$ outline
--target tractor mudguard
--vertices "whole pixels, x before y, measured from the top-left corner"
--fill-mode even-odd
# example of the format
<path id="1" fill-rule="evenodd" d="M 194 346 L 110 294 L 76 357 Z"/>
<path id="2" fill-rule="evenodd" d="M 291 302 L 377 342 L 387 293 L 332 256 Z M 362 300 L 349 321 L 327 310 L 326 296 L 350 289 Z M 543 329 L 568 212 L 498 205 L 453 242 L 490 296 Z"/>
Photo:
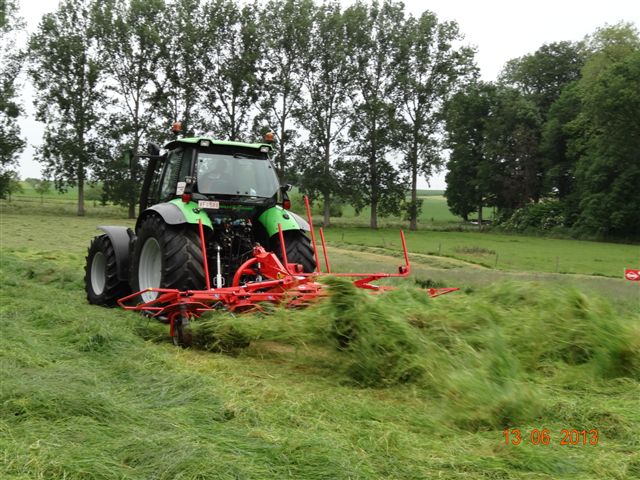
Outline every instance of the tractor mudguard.
<path id="1" fill-rule="evenodd" d="M 203 225 L 213 229 L 211 221 L 205 211 L 199 209 L 197 203 L 189 201 L 187 204 L 180 199 L 174 199 L 172 201 L 155 205 L 145 210 L 139 217 L 136 224 L 136 232 L 141 222 L 141 221 L 154 211 L 163 218 L 164 222 L 170 225 L 176 225 L 185 223 L 196 224 L 201 220 Z"/>
<path id="2" fill-rule="evenodd" d="M 269 237 L 271 237 L 277 233 L 278 233 L 278 224 L 280 224 L 283 231 L 292 230 L 299 230 L 310 231 L 309 224 L 297 214 L 286 210 L 279 206 L 275 206 L 263 212 L 258 219 L 267 231 Z"/>
<path id="3" fill-rule="evenodd" d="M 130 228 L 119 226 L 98 226 L 97 228 L 105 233 L 109 238 L 114 249 L 117 267 L 118 280 L 123 281 L 128 281 L 129 267 L 129 246 L 131 242 L 135 237 L 134 233 Z"/>

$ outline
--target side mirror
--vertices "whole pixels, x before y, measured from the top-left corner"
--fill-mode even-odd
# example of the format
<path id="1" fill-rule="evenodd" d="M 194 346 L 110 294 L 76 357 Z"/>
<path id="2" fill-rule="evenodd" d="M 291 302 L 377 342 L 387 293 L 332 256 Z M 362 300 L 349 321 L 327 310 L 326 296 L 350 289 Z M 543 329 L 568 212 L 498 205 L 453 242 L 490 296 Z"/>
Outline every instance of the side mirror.
<path id="1" fill-rule="evenodd" d="M 158 156 L 160 153 L 160 147 L 156 144 L 150 141 L 147 145 L 147 153 L 150 155 L 154 156 Z"/>
<path id="2" fill-rule="evenodd" d="M 288 184 L 281 185 L 281 188 L 282 192 L 286 192 L 291 191 L 291 190 L 293 187 L 292 185 L 287 183 Z"/>

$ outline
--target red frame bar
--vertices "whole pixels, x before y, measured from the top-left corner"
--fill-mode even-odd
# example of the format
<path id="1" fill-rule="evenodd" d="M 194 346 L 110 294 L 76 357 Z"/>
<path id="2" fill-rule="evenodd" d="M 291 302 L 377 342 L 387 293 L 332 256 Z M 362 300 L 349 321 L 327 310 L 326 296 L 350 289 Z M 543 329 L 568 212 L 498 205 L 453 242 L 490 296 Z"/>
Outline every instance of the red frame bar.
<path id="1" fill-rule="evenodd" d="M 209 274 L 208 262 L 204 237 L 204 233 L 202 221 L 201 219 L 198 219 L 199 231 L 200 240 L 203 259 L 205 278 L 205 283 L 207 291 L 211 289 Z"/>
<path id="2" fill-rule="evenodd" d="M 280 223 L 278 223 L 278 230 L 281 250 L 283 262 L 285 268 L 288 273 L 291 273 L 289 267 L 289 265 L 287 255 L 286 246 L 283 233 L 282 228 Z"/>
<path id="3" fill-rule="evenodd" d="M 319 230 L 323 250 L 323 254 L 325 262 L 326 268 L 326 273 L 331 273 L 330 265 L 329 262 L 326 248 L 325 239 L 322 226 Z"/>
<path id="4" fill-rule="evenodd" d="M 309 201 L 308 196 L 305 195 L 304 198 L 306 210 L 307 215 L 310 228 L 311 237 L 315 260 L 316 262 L 316 271 L 321 274 L 320 264 L 316 245 L 313 224 L 310 209 Z"/>

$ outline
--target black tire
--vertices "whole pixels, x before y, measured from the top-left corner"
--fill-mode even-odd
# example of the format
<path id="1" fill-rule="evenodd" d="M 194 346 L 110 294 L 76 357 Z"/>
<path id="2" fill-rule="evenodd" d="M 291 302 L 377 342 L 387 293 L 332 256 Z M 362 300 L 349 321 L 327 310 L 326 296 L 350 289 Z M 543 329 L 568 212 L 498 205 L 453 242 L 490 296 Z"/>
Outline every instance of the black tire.
<path id="1" fill-rule="evenodd" d="M 293 263 L 302 264 L 304 272 L 311 273 L 315 271 L 316 265 L 313 248 L 309 239 L 301 230 L 288 230 L 283 233 L 286 249 L 288 262 Z M 282 261 L 284 261 L 281 251 L 279 234 L 275 234 L 270 240 L 271 249 L 278 257 Z"/>
<path id="2" fill-rule="evenodd" d="M 115 253 L 111 240 L 105 233 L 94 238 L 90 245 L 86 259 L 85 274 L 85 290 L 87 294 L 87 299 L 90 304 L 112 307 L 117 305 L 117 300 L 129 294 L 131 291 L 128 281 L 123 281 L 118 279 L 117 265 Z"/>
<path id="3" fill-rule="evenodd" d="M 138 231 L 131 261 L 130 283 L 135 292 L 148 288 L 169 288 L 181 290 L 197 290 L 205 288 L 204 268 L 199 236 L 195 228 L 189 224 L 177 225 L 167 225 L 159 215 L 151 215 L 143 220 Z M 143 301 L 149 301 L 156 297 L 155 293 L 150 293 L 143 295 Z"/>

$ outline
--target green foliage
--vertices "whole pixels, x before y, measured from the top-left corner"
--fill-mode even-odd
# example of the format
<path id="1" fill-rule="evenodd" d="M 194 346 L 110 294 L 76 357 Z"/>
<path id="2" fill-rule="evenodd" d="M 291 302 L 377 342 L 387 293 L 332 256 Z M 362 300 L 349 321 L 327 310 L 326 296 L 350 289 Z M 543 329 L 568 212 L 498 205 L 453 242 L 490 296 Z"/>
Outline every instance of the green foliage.
<path id="1" fill-rule="evenodd" d="M 455 22 L 439 22 L 435 14 L 427 11 L 418 18 L 409 17 L 404 23 L 395 71 L 398 87 L 397 92 L 390 93 L 398 98 L 398 122 L 395 141 L 403 157 L 403 169 L 410 179 L 412 200 L 406 210 L 411 229 L 416 230 L 419 211 L 417 199 L 417 180 L 420 175 L 429 178 L 442 167 L 444 161 L 441 155 L 442 148 L 441 143 L 443 118 L 442 111 L 445 103 L 457 89 L 475 73 L 473 62 L 473 50 L 467 47 L 453 47 L 462 37 Z"/>
<path id="2" fill-rule="evenodd" d="M 508 61 L 503 70 L 500 77 L 501 81 L 514 86 L 536 104 L 543 116 L 547 113 L 554 102 L 559 98 L 564 87 L 580 78 L 581 69 L 585 61 L 585 45 L 581 42 L 574 43 L 566 41 L 545 44 L 533 53 Z"/>
<path id="3" fill-rule="evenodd" d="M 11 202 L 12 195 L 18 193 L 22 193 L 23 189 L 18 174 L 14 171 L 10 170 L 3 172 L 0 176 L 0 198 L 8 198 Z"/>
<path id="4" fill-rule="evenodd" d="M 640 181 L 640 137 L 626 133 L 640 128 L 638 113 L 640 109 L 640 46 L 636 51 L 602 71 L 597 79 L 588 84 L 589 89 L 583 92 L 583 107 L 580 120 L 586 123 L 584 134 L 584 151 L 576 166 L 576 176 L 580 199 L 580 212 L 575 227 L 603 235 L 632 236 L 640 236 L 640 223 L 638 217 L 640 202 L 636 187 Z"/>
<path id="5" fill-rule="evenodd" d="M 91 168 L 95 163 L 99 140 L 95 135 L 104 96 L 99 84 L 103 67 L 95 51 L 95 38 L 91 23 L 91 9 L 93 4 L 91 0 L 64 0 L 56 12 L 44 15 L 38 30 L 29 40 L 30 69 L 29 73 L 36 90 L 36 119 L 45 123 L 44 142 L 38 149 L 38 160 L 45 165 L 45 176 L 53 178 L 56 188 L 63 190 L 68 186 L 78 186 L 78 215 L 84 215 L 84 186 Z"/>
<path id="6" fill-rule="evenodd" d="M 23 59 L 23 52 L 17 52 L 8 46 L 15 43 L 16 32 L 22 28 L 22 21 L 17 16 L 18 4 L 12 0 L 5 0 L 0 8 L 0 42 L 5 46 L 0 53 L 0 198 L 5 198 L 15 192 L 14 169 L 17 165 L 17 157 L 23 150 L 26 144 L 20 136 L 20 128 L 17 120 L 23 113 L 18 97 L 18 90 L 20 86 L 17 81 Z"/>
<path id="7" fill-rule="evenodd" d="M 567 220 L 564 205 L 557 201 L 549 200 L 537 203 L 533 203 L 514 211 L 512 215 L 507 219 L 498 225 L 507 230 L 519 232 L 540 232 L 551 231 L 558 228 L 567 226 Z"/>
<path id="8" fill-rule="evenodd" d="M 349 60 L 354 73 L 355 94 L 353 98 L 352 121 L 349 130 L 349 136 L 353 144 L 350 161 L 341 163 L 346 178 L 345 191 L 358 211 L 366 205 L 370 205 L 370 227 L 377 228 L 377 215 L 398 214 L 404 195 L 404 181 L 386 156 L 394 142 L 393 133 L 396 126 L 397 107 L 393 99 L 398 87 L 395 65 L 400 46 L 400 40 L 404 18 L 404 4 L 385 0 L 382 4 L 375 2 L 370 5 L 359 2 L 346 9 L 344 13 L 348 27 L 348 35 L 353 43 Z"/>
<path id="9" fill-rule="evenodd" d="M 165 39 L 158 21 L 166 8 L 163 0 L 144 1 L 136 0 L 110 0 L 103 2 L 96 2 L 92 12 L 93 27 L 96 34 L 98 50 L 107 74 L 114 82 L 113 87 L 108 89 L 109 113 L 100 127 L 100 135 L 105 141 L 93 174 L 104 184 L 105 199 L 129 207 L 129 217 L 133 219 L 144 174 L 144 165 L 131 164 L 122 160 L 122 153 L 126 148 L 139 153 L 144 137 L 149 136 L 160 113 L 152 108 L 157 100 L 158 88 L 154 85 L 160 60 L 160 46 Z"/>
<path id="10" fill-rule="evenodd" d="M 336 161 L 345 151 L 346 144 L 344 136 L 349 120 L 349 106 L 348 101 L 353 89 L 352 79 L 353 73 L 348 60 L 352 46 L 347 35 L 346 17 L 342 15 L 338 4 L 326 4 L 315 8 L 312 29 L 312 37 L 316 40 L 311 42 L 308 49 L 303 52 L 302 79 L 304 87 L 298 108 L 293 113 L 296 119 L 309 133 L 309 138 L 299 150 L 295 167 L 299 177 L 298 187 L 312 198 L 321 197 L 323 204 L 323 224 L 328 227 L 337 203 L 342 200 L 342 184 L 346 182 L 336 165 Z"/>
<path id="11" fill-rule="evenodd" d="M 447 165 L 448 172 L 446 176 L 447 188 L 444 194 L 451 212 L 462 217 L 466 221 L 472 212 L 492 204 L 493 168 L 486 153 L 486 125 L 494 95 L 494 86 L 478 82 L 468 86 L 465 90 L 455 94 L 446 105 L 445 115 L 447 132 L 446 145 L 451 151 Z"/>
<path id="12" fill-rule="evenodd" d="M 277 152 L 276 164 L 281 179 L 288 178 L 290 166 L 289 156 L 295 147 L 295 141 L 299 134 L 293 127 L 292 123 L 296 109 L 301 107 L 302 91 L 304 84 L 304 64 L 311 48 L 318 48 L 313 39 L 319 44 L 323 41 L 322 36 L 312 36 L 313 22 L 320 19 L 314 16 L 317 8 L 312 0 L 270 0 L 264 4 L 258 24 L 260 29 L 259 34 L 263 41 L 262 47 L 260 87 L 264 93 L 258 105 L 260 112 L 254 122 L 267 127 L 275 133 Z"/>
<path id="13" fill-rule="evenodd" d="M 204 110 L 213 121 L 207 122 L 207 127 L 217 135 L 228 140 L 239 141 L 253 140 L 247 128 L 252 109 L 259 99 L 258 88 L 258 62 L 261 56 L 263 46 L 258 16 L 255 5 L 240 6 L 233 1 L 213 2 L 204 6 L 207 22 L 202 33 L 205 46 L 203 50 L 204 55 L 203 68 L 209 80 L 202 83 L 201 87 L 205 97 Z"/>

